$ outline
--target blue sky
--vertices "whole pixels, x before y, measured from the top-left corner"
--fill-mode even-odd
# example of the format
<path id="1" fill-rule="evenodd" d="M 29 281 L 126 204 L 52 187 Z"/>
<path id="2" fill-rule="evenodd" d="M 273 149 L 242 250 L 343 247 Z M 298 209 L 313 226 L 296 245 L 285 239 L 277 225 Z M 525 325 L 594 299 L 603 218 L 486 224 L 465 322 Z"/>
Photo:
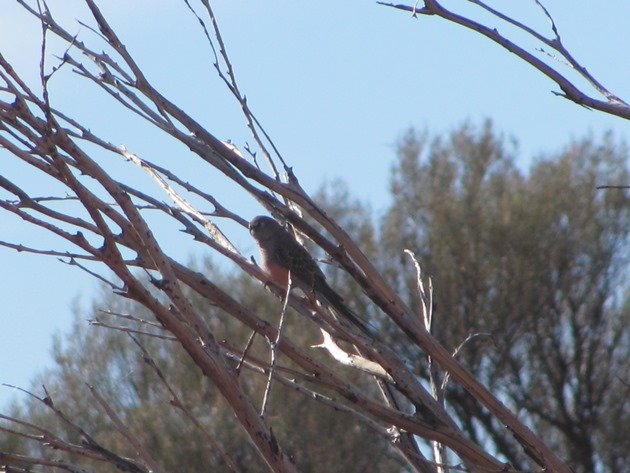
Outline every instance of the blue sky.
<path id="1" fill-rule="evenodd" d="M 523 62 L 477 34 L 433 17 L 416 18 L 369 1 L 322 1 L 311 3 L 288 1 L 251 2 L 222 0 L 213 3 L 242 91 L 307 190 L 316 190 L 325 179 L 343 178 L 353 192 L 379 212 L 388 202 L 387 176 L 394 157 L 394 142 L 409 126 L 425 127 L 435 134 L 449 131 L 468 119 L 477 123 L 492 117 L 499 129 L 519 142 L 519 161 L 524 167 L 539 154 L 560 149 L 572 138 L 611 129 L 621 138 L 628 138 L 627 121 L 587 110 L 550 93 L 558 87 Z M 102 9 L 158 89 L 188 111 L 217 136 L 241 145 L 249 139 L 238 108 L 210 66 L 211 57 L 201 31 L 182 2 L 163 0 L 109 0 Z M 96 283 L 85 274 L 50 257 L 19 254 L 0 247 L 0 266 L 3 270 L 0 346 L 0 381 L 27 387 L 34 374 L 49 364 L 52 335 L 69 329 L 74 300 L 87 307 L 96 291 Z M 261 211 L 251 203 L 232 195 L 228 186 L 181 148 L 125 114 L 91 86 L 65 70 L 55 76 L 51 85 L 53 104 L 85 122 L 96 133 L 151 160 L 170 166 L 208 189 L 227 204 L 250 217 Z M 630 3 L 551 0 L 544 3 L 556 20 L 566 46 L 607 88 L 630 101 L 630 35 L 627 28 Z M 12 1 L 4 0 L 0 20 L 0 51 L 36 86 L 40 28 Z M 1 239 L 44 248 L 58 247 L 59 241 L 0 212 Z M 95 36 L 76 22 L 77 18 L 92 24 L 82 3 L 76 0 L 49 0 L 55 19 L 96 46 Z M 45 196 L 60 192 L 0 151 L 0 172 Z M 548 22 L 532 1 L 493 3 L 528 24 L 549 34 Z M 164 237 L 170 253 L 181 259 L 205 253 L 174 231 Z M 146 177 L 122 161 L 103 157 L 103 165 L 141 185 L 152 186 Z M 244 252 L 254 253 L 254 246 L 245 235 L 237 234 L 234 238 Z M 471 4 L 453 1 L 447 4 L 456 11 L 477 13 Z M 495 21 L 498 30 L 517 40 L 524 38 Z M 0 405 L 12 396 L 10 389 L 1 388 Z M 52 53 L 63 53 L 61 45 L 51 42 Z M 559 62 L 556 66 L 571 77 L 577 77 Z M 535 44 L 526 40 L 525 45 L 533 51 Z"/>

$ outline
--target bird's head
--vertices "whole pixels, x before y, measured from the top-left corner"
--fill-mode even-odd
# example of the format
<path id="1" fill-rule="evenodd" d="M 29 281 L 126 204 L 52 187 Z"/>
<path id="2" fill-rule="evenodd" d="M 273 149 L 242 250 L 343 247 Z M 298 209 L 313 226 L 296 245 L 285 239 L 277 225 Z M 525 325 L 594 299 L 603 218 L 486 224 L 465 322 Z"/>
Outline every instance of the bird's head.
<path id="1" fill-rule="evenodd" d="M 248 226 L 251 235 L 258 241 L 265 241 L 277 236 L 278 230 L 283 231 L 282 227 L 272 218 L 265 216 L 255 216 L 250 222 Z"/>

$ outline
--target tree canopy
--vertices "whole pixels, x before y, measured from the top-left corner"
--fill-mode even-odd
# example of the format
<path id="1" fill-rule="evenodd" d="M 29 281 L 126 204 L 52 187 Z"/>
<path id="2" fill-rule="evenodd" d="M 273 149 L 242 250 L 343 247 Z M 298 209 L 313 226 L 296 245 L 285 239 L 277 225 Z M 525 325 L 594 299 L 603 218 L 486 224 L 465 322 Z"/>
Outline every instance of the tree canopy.
<path id="1" fill-rule="evenodd" d="M 430 139 L 427 134 L 410 131 L 399 141 L 399 160 L 394 167 L 391 183 L 393 203 L 384 220 L 384 264 L 411 301 L 417 297 L 416 283 L 399 254 L 399 248 L 413 248 L 434 281 L 436 308 L 435 334 L 453 350 L 471 334 L 478 336 L 466 343 L 459 355 L 467 367 L 535 426 L 545 440 L 570 461 L 576 471 L 623 471 L 630 459 L 612 445 L 628 444 L 623 432 L 614 428 L 619 419 L 628 419 L 629 333 L 628 264 L 630 209 L 627 193 L 601 191 L 596 188 L 612 176 L 628 180 L 628 149 L 610 136 L 574 140 L 561 151 L 536 158 L 525 172 L 515 165 L 515 152 L 489 123 L 477 129 L 467 124 L 449 136 Z M 453 387 L 447 395 L 469 433 L 483 441 L 489 441 L 514 464 L 527 468 L 511 439 L 463 390 Z"/>
<path id="2" fill-rule="evenodd" d="M 459 349 L 456 357 L 528 423 L 577 472 L 627 472 L 630 448 L 626 426 L 630 419 L 629 390 L 630 374 L 630 304 L 627 271 L 630 218 L 629 196 L 621 190 L 603 191 L 595 188 L 609 176 L 628 177 L 628 149 L 611 136 L 578 139 L 559 151 L 535 158 L 526 171 L 516 165 L 516 148 L 487 121 L 480 127 L 467 124 L 442 137 L 411 129 L 398 142 L 398 156 L 391 173 L 391 204 L 381 216 L 351 196 L 340 182 L 324 187 L 317 198 L 331 215 L 344 225 L 413 308 L 420 305 L 416 275 L 401 249 L 412 249 L 433 283 L 433 332 L 449 350 Z M 95 387 L 168 471 L 227 471 L 230 459 L 237 471 L 265 471 L 229 407 L 177 343 L 135 332 L 142 348 L 124 331 L 86 325 L 86 317 L 101 325 L 132 327 L 143 332 L 160 333 L 157 328 L 137 321 L 153 319 L 145 308 L 105 293 L 95 299 L 90 315 L 80 312 L 72 332 L 59 338 L 54 351 L 56 367 L 35 381 L 33 390 L 43 383 L 57 407 L 111 450 L 132 456 L 133 449 L 102 415 L 85 382 Z M 273 431 L 302 471 L 406 471 L 403 461 L 390 450 L 389 442 L 352 417 L 318 403 L 282 384 L 275 385 L 269 409 Z M 448 382 L 445 402 L 469 436 L 521 471 L 530 471 L 535 467 L 510 434 L 458 384 Z M 329 279 L 358 313 L 365 314 L 424 379 L 428 379 L 428 363 L 421 350 L 410 351 L 400 330 L 379 315 L 345 274 L 326 264 Z M 203 261 L 195 265 L 219 286 L 230 287 L 231 295 L 275 322 L 282 305 L 248 277 Z M 216 337 L 242 348 L 251 333 L 219 309 L 190 291 L 189 296 Z M 79 441 L 76 430 L 59 419 L 41 402 L 31 399 L 15 407 L 13 415 L 56 432 L 70 441 Z M 319 333 L 300 315 L 291 311 L 286 329 L 291 339 L 307 346 L 318 343 Z M 247 392 L 264 391 L 265 376 L 239 378 Z M 0 450 L 35 448 L 8 436 L 3 436 Z M 266 343 L 258 336 L 247 356 L 265 359 Z M 376 389 L 348 368 L 345 374 L 369 393 Z M 312 349 L 322 364 L 331 362 L 323 350 Z M 298 369 L 290 360 L 281 360 L 285 370 Z M 195 416 L 197 427 L 185 421 L 186 411 Z M 132 324 L 119 314 L 133 315 Z M 91 471 L 109 471 L 106 465 Z"/>

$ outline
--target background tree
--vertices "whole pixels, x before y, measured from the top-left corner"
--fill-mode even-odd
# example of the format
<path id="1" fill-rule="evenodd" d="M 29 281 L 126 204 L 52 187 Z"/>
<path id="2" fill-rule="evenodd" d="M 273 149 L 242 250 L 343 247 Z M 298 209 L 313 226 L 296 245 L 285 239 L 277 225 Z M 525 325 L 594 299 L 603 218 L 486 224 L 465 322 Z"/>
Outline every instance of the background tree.
<path id="1" fill-rule="evenodd" d="M 446 136 L 431 138 L 428 133 L 409 130 L 399 143 L 399 159 L 391 173 L 392 204 L 379 226 L 374 226 L 370 209 L 352 197 L 341 181 L 326 185 L 316 199 L 350 231 L 414 307 L 418 305 L 416 280 L 399 248 L 412 248 L 433 275 L 436 305 L 434 330 L 442 342 L 453 350 L 471 334 L 477 334 L 459 352 L 458 359 L 527 419 L 548 443 L 561 452 L 576 472 L 603 471 L 624 472 L 629 461 L 625 426 L 630 414 L 628 403 L 628 289 L 625 275 L 628 252 L 629 198 L 622 193 L 595 191 L 597 181 L 614 173 L 627 175 L 627 149 L 610 136 L 573 142 L 563 151 L 539 158 L 526 173 L 514 167 L 514 148 L 487 122 L 479 129 L 467 124 Z M 81 314 L 68 338 L 60 339 L 55 348 L 56 368 L 33 383 L 46 386 L 57 407 L 89 430 L 111 450 L 133 454 L 96 407 L 83 380 L 93 382 L 158 459 L 168 470 L 197 471 L 205 466 L 225 471 L 230 458 L 241 471 L 265 471 L 242 431 L 230 422 L 231 410 L 175 342 L 139 334 L 145 354 L 125 331 L 126 321 L 151 319 L 145 308 L 111 296 L 105 288 L 89 316 Z M 293 453 L 301 471 L 402 471 L 401 460 L 391 456 L 387 443 L 351 418 L 292 395 L 292 391 L 279 384 L 269 406 L 277 438 Z M 524 472 L 535 468 L 515 442 L 463 389 L 450 383 L 446 400 L 470 436 L 503 456 Z M 228 287 L 241 303 L 277 318 L 280 304 L 247 277 L 226 274 L 208 262 L 199 268 L 219 286 Z M 330 279 L 361 314 L 370 314 L 371 322 L 392 329 L 390 343 L 417 363 L 417 370 L 427 376 L 426 360 L 419 349 L 411 349 L 372 307 L 344 272 L 326 264 Z M 192 292 L 187 295 L 206 317 L 216 337 L 244 347 L 250 334 L 226 314 Z M 73 440 L 74 431 L 36 400 L 30 400 L 12 413 Z M 284 332 L 302 346 L 317 344 L 319 334 L 291 311 Z M 249 358 L 264 361 L 268 347 L 257 337 L 249 351 Z M 242 376 L 244 388 L 253 395 L 264 390 L 264 380 Z M 181 402 L 211 437 L 187 423 L 182 411 L 168 407 Z M 374 388 L 348 369 L 343 374 L 373 394 Z M 154 364 L 178 395 L 167 392 Z M 3 449 L 18 449 L 14 438 L 7 437 Z M 85 326 L 86 317 L 95 325 L 119 329 L 109 331 Z M 323 349 L 313 353 L 319 362 L 327 363 Z M 20 444 L 25 454 L 42 453 Z M 212 438 L 218 447 L 208 450 L 207 438 Z M 285 368 L 300 369 L 290 362 Z"/>
<path id="2" fill-rule="evenodd" d="M 610 176 L 628 177 L 628 149 L 608 136 L 574 141 L 560 153 L 538 158 L 526 174 L 514 166 L 514 149 L 487 123 L 478 130 L 467 124 L 446 137 L 430 138 L 411 129 L 401 140 L 391 183 L 393 203 L 384 220 L 384 264 L 412 305 L 417 296 L 416 284 L 397 248 L 412 248 L 434 280 L 436 304 L 436 337 L 453 350 L 471 334 L 478 334 L 458 354 L 467 367 L 537 427 L 537 431 L 579 472 L 626 471 L 630 458 L 617 447 L 623 434 L 616 423 L 630 414 L 627 401 L 630 351 L 627 272 L 630 219 L 629 197 L 621 192 L 602 192 L 595 189 Z M 462 390 L 453 385 L 447 395 L 468 433 L 482 442 L 489 441 L 514 464 L 526 470 L 526 461 L 510 437 Z"/>
<path id="3" fill-rule="evenodd" d="M 58 338 L 54 350 L 55 367 L 33 381 L 33 391 L 45 385 L 57 408 L 89 431 L 101 443 L 111 450 L 133 456 L 133 450 L 104 418 L 84 381 L 89 379 L 124 420 L 127 425 L 167 471 L 191 472 L 206 471 L 268 471 L 245 434 L 234 422 L 231 409 L 171 336 L 168 341 L 146 334 L 157 333 L 156 327 L 145 327 L 142 334 L 123 329 L 130 318 L 148 320 L 152 317 L 143 307 L 114 296 L 104 288 L 102 294 L 95 300 L 89 314 L 76 308 L 76 320 L 71 332 Z M 394 456 L 385 441 L 348 416 L 320 406 L 302 397 L 294 396 L 289 388 L 277 385 L 268 407 L 276 436 L 294 456 L 301 471 L 324 470 L 334 472 L 361 471 L 401 471 L 403 461 Z M 279 312 L 279 303 L 248 277 L 225 275 L 209 262 L 199 266 L 212 280 L 233 288 L 232 294 L 245 304 L 250 304 L 277 319 Z M 74 442 L 80 442 L 75 430 L 35 399 L 27 398 L 26 403 L 14 406 L 12 416 L 23 418 Z M 190 297 L 207 318 L 215 335 L 244 347 L 251 334 L 222 311 L 190 293 Z M 288 336 L 304 345 L 315 344 L 318 339 L 317 331 L 303 324 L 298 315 L 291 311 L 285 330 Z M 14 438 L 4 436 L 1 450 L 17 450 L 26 455 L 43 454 L 45 449 L 25 443 L 11 444 Z M 242 378 L 244 389 L 253 396 L 265 390 L 265 378 L 251 378 L 244 372 Z M 268 346 L 258 337 L 248 352 L 252 359 L 267 359 Z M 91 465 L 91 471 L 112 471 L 109 464 Z M 322 349 L 313 354 L 320 360 L 326 360 Z M 198 425 L 191 425 L 186 414 L 194 416 Z M 347 370 L 347 378 L 358 380 L 352 370 Z M 133 338 L 141 340 L 141 352 Z M 165 381 L 174 392 L 165 389 Z"/>

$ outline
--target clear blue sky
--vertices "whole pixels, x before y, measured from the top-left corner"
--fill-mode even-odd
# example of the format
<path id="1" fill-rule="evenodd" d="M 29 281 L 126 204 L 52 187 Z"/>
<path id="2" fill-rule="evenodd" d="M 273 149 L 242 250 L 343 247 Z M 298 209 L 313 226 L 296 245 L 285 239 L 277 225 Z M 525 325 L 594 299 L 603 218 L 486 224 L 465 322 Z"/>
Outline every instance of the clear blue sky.
<path id="1" fill-rule="evenodd" d="M 368 1 L 321 1 L 309 3 L 279 0 L 254 2 L 221 0 L 214 5 L 241 86 L 253 108 L 307 189 L 315 190 L 324 180 L 342 176 L 354 193 L 378 211 L 387 205 L 387 174 L 393 161 L 395 140 L 410 126 L 425 127 L 436 133 L 448 131 L 468 118 L 477 123 L 490 116 L 501 131 L 518 139 L 523 167 L 535 156 L 561 148 L 570 138 L 611 129 L 620 137 L 628 137 L 628 122 L 581 108 L 551 93 L 557 87 L 522 61 L 482 37 L 435 17 L 415 18 Z M 237 107 L 210 67 L 210 56 L 203 35 L 183 3 L 165 0 L 106 1 L 102 10 L 160 90 L 200 120 L 214 135 L 241 144 L 249 139 Z M 49 364 L 52 335 L 69 329 L 75 297 L 86 307 L 95 293 L 96 283 L 85 274 L 52 258 L 22 254 L 0 248 L 0 267 L 2 271 L 0 322 L 0 381 L 27 387 L 33 375 Z M 52 80 L 53 104 L 86 122 L 93 131 L 145 157 L 168 166 L 182 165 L 181 172 L 210 190 L 232 208 L 243 209 L 248 218 L 259 210 L 230 196 L 230 189 L 177 145 L 159 140 L 154 132 L 129 119 L 97 91 L 66 70 Z M 630 2 L 552 1 L 544 2 L 555 18 L 566 45 L 599 80 L 623 98 L 630 101 L 630 34 L 626 25 L 630 16 Z M 12 0 L 3 0 L 0 21 L 0 51 L 36 86 L 40 29 Z M 43 248 L 58 248 L 59 241 L 0 212 L 0 239 Z M 95 36 L 76 22 L 78 18 L 93 24 L 80 0 L 49 0 L 56 19 L 96 45 Z M 15 159 L 0 150 L 0 174 L 13 178 L 44 196 L 58 191 L 14 163 Z M 510 3 L 511 13 L 542 31 L 549 32 L 547 21 L 531 0 Z M 203 253 L 188 240 L 173 236 L 172 244 L 163 240 L 171 254 L 182 259 Z M 108 158 L 105 164 L 115 173 L 123 173 L 142 185 L 151 185 L 147 178 L 118 159 Z M 253 252 L 253 245 L 243 235 L 236 237 L 244 252 Z M 10 389 L 0 387 L 0 406 L 12 396 Z M 451 6 L 471 11 L 471 5 L 453 1 Z M 53 42 L 50 48 L 59 55 L 64 50 Z M 501 32 L 510 33 L 504 25 L 495 24 Z"/>

